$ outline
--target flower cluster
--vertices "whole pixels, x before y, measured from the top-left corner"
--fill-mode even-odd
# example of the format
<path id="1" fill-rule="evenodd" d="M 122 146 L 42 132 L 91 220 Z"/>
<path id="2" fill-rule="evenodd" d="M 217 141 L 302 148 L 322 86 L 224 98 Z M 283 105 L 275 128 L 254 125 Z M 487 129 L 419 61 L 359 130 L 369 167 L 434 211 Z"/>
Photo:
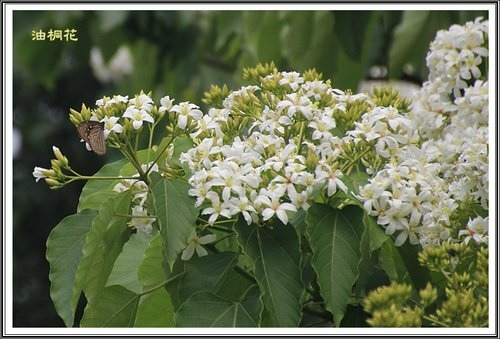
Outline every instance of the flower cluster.
<path id="1" fill-rule="evenodd" d="M 275 217 L 286 224 L 292 214 L 300 209 L 307 210 L 313 201 L 332 202 L 340 190 L 347 195 L 351 194 L 344 180 L 345 172 L 356 166 L 375 168 L 366 156 L 354 156 L 363 152 L 373 157 L 388 156 L 397 152 L 402 145 L 414 143 L 416 135 L 412 124 L 395 107 L 375 105 L 365 94 L 352 95 L 331 87 L 329 82 L 322 81 L 316 75 L 309 73 L 302 75 L 296 72 L 275 72 L 259 77 L 259 84 L 243 87 L 229 94 L 221 103 L 222 108 L 212 108 L 199 122 L 198 129 L 191 135 L 197 139 L 194 147 L 181 155 L 181 161 L 187 163 L 192 174 L 188 181 L 193 187 L 188 193 L 196 198 L 196 207 L 202 207 L 202 214 L 208 216 L 208 224 L 212 225 L 222 217 L 229 218 L 242 214 L 247 223 L 261 224 Z"/>
<path id="2" fill-rule="evenodd" d="M 51 168 L 49 169 L 44 168 L 36 166 L 32 174 L 37 182 L 41 179 L 44 179 L 47 184 L 50 188 L 55 189 L 62 187 L 65 183 L 70 182 L 72 178 L 63 172 L 63 169 L 67 170 L 72 171 L 69 165 L 68 159 L 63 155 L 58 147 L 54 146 L 52 148 L 55 158 L 51 160 Z"/>
<path id="3" fill-rule="evenodd" d="M 478 243 L 487 243 L 487 229 L 488 217 L 479 217 L 466 221 L 477 212 L 488 213 L 488 82 L 481 78 L 477 67 L 481 65 L 482 57 L 486 57 L 487 22 L 477 20 L 462 26 L 453 26 L 447 31 L 439 31 L 427 59 L 431 74 L 416 98 L 408 115 L 420 139 L 418 144 L 403 148 L 371 179 L 369 184 L 362 188 L 360 195 L 366 209 L 377 218 L 378 223 L 384 226 L 388 234 L 397 233 L 396 246 L 408 240 L 414 244 L 420 242 L 423 246 L 436 245 L 442 241 L 465 237 L 464 241 L 474 240 Z M 456 57 L 469 55 L 475 54 L 475 63 L 468 63 Z"/>
<path id="4" fill-rule="evenodd" d="M 429 80 L 433 82 L 439 79 L 439 92 L 447 95 L 453 94 L 455 98 L 461 97 L 461 91 L 470 86 L 472 81 L 481 77 L 480 65 L 483 64 L 488 55 L 487 43 L 488 33 L 488 21 L 483 21 L 482 18 L 478 18 L 473 22 L 467 22 L 464 26 L 457 25 L 453 25 L 447 30 L 442 30 L 438 32 L 435 39 L 431 44 L 429 53 L 426 60 L 430 73 Z"/>

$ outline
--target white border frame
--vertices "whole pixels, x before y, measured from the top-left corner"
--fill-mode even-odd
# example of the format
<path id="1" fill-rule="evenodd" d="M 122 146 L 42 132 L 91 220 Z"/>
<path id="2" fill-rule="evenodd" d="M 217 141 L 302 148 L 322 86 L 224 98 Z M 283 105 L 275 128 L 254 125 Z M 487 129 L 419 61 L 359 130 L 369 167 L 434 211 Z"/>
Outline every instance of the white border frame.
<path id="1" fill-rule="evenodd" d="M 450 10 L 450 5 L 455 10 L 487 10 L 489 14 L 490 29 L 489 34 L 490 52 L 489 81 L 489 93 L 494 100 L 490 100 L 490 154 L 489 173 L 491 173 L 489 194 L 490 206 L 497 206 L 496 160 L 496 137 L 497 115 L 496 106 L 498 98 L 493 95 L 498 92 L 497 84 L 498 78 L 497 55 L 490 55 L 496 53 L 498 48 L 496 35 L 498 19 L 495 4 L 478 3 L 472 4 L 451 3 L 446 5 L 426 3 L 418 4 L 395 4 L 387 5 L 367 3 L 357 4 L 308 4 L 286 3 L 262 4 L 210 4 L 206 3 L 184 4 L 37 4 L 2 4 L 4 14 L 4 51 L 5 63 L 2 67 L 4 72 L 4 132 L 4 164 L 5 168 L 3 200 L 5 209 L 3 218 L 4 266 L 3 310 L 5 311 L 2 331 L 4 335 L 53 336 L 92 336 L 96 335 L 119 336 L 156 336 L 160 335 L 189 336 L 196 335 L 219 336 L 242 335 L 275 335 L 298 336 L 312 335 L 325 336 L 339 335 L 344 336 L 359 336 L 374 335 L 393 336 L 448 335 L 461 336 L 474 335 L 488 336 L 496 333 L 498 323 L 496 267 L 497 252 L 496 213 L 490 215 L 490 253 L 489 260 L 490 311 L 489 328 L 383 328 L 248 328 L 240 329 L 218 328 L 170 328 L 160 329 L 138 328 L 31 328 L 13 327 L 12 309 L 13 305 L 12 293 L 13 281 L 12 273 L 13 267 L 12 257 L 13 249 L 12 218 L 13 205 L 12 204 L 13 185 L 12 139 L 13 79 L 12 75 L 13 65 L 12 53 L 13 11 L 34 10 L 90 10 L 94 11 L 115 10 L 253 10 L 374 10 Z"/>

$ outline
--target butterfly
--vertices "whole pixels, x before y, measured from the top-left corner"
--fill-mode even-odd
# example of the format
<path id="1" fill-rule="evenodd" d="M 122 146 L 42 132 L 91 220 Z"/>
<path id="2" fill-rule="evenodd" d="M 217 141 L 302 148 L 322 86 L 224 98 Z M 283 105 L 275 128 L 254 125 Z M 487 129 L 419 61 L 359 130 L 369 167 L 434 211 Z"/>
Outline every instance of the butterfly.
<path id="1" fill-rule="evenodd" d="M 96 154 L 101 155 L 106 154 L 106 149 L 104 135 L 104 122 L 92 121 L 89 120 L 81 123 L 77 126 L 77 130 L 79 135 L 90 147 Z"/>

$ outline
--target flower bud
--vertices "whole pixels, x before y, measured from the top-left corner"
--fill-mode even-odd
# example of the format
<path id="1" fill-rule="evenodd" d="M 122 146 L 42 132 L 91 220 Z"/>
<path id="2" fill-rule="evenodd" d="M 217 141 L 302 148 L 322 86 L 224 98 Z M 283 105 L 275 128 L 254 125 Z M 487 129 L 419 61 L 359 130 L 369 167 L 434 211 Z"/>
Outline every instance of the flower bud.
<path id="1" fill-rule="evenodd" d="M 52 188 L 57 188 L 62 186 L 60 182 L 58 180 L 50 178 L 45 178 L 46 183 Z"/>
<path id="2" fill-rule="evenodd" d="M 55 146 L 52 147 L 55 157 L 60 161 L 60 165 L 63 167 L 67 166 L 69 162 L 68 163 L 68 159 L 64 156 L 62 154 L 60 150 Z"/>
<path id="3" fill-rule="evenodd" d="M 84 120 L 81 114 L 77 111 L 71 108 L 70 107 L 70 111 L 69 118 L 71 123 L 76 126 L 83 122 Z"/>
<path id="4" fill-rule="evenodd" d="M 431 304 L 438 298 L 437 289 L 433 287 L 429 282 L 426 287 L 422 290 L 419 292 L 421 300 L 422 300 L 423 304 L 427 306 Z"/>
<path id="5" fill-rule="evenodd" d="M 57 174 L 57 172 L 61 172 L 61 161 L 60 161 L 56 159 L 51 159 L 51 169 L 55 171 Z"/>

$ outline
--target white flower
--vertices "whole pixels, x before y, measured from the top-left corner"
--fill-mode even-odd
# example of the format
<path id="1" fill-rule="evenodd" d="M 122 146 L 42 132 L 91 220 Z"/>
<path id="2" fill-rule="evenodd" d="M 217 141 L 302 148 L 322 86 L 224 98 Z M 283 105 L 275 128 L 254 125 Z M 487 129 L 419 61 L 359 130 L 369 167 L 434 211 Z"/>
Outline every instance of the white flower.
<path id="1" fill-rule="evenodd" d="M 336 127 L 335 121 L 333 117 L 323 114 L 320 118 L 316 118 L 309 122 L 308 127 L 310 127 L 314 130 L 312 135 L 312 139 L 315 140 L 323 138 L 325 139 L 329 139 L 333 137 L 330 131 Z"/>
<path id="2" fill-rule="evenodd" d="M 132 105 L 133 106 L 129 106 L 123 115 L 124 118 L 131 118 L 134 129 L 138 129 L 142 127 L 144 121 L 152 123 L 154 123 L 154 119 L 153 118 L 146 110 L 142 109 L 140 109 Z"/>
<path id="3" fill-rule="evenodd" d="M 297 212 L 297 210 L 295 206 L 289 203 L 280 203 L 279 197 L 273 196 L 271 197 L 263 195 L 259 195 L 256 200 L 260 203 L 268 207 L 263 209 L 262 214 L 264 221 L 268 220 L 275 215 L 284 223 L 282 224 L 288 224 L 288 218 L 287 211 Z"/>
<path id="4" fill-rule="evenodd" d="M 161 112 L 170 110 L 173 106 L 173 103 L 175 99 L 170 99 L 170 97 L 169 96 L 165 96 L 160 99 L 160 103 L 161 107 L 157 110 L 161 113 Z"/>
<path id="5" fill-rule="evenodd" d="M 212 207 L 208 207 L 200 212 L 204 215 L 210 215 L 208 222 L 212 226 L 219 217 L 219 216 L 223 216 L 229 219 L 232 215 L 230 210 L 231 204 L 227 202 L 221 203 L 219 197 L 215 192 L 211 191 L 212 192 L 207 193 L 207 198 L 211 200 Z"/>
<path id="6" fill-rule="evenodd" d="M 197 108 L 200 108 L 196 105 L 188 102 L 183 102 L 173 106 L 169 111 L 178 113 L 177 118 L 178 116 L 178 121 L 177 125 L 182 129 L 186 128 L 188 120 L 188 116 L 195 120 L 200 120 L 204 114 Z"/>
<path id="7" fill-rule="evenodd" d="M 129 104 L 134 107 L 143 110 L 148 113 L 152 110 L 153 106 L 153 100 L 147 95 L 143 93 L 141 93 L 141 94 L 132 99 L 129 100 Z"/>
<path id="8" fill-rule="evenodd" d="M 248 225 L 250 225 L 251 224 L 253 220 L 249 212 L 253 212 L 255 213 L 256 211 L 254 207 L 250 202 L 248 198 L 244 196 L 239 196 L 241 197 L 232 197 L 229 202 L 231 204 L 229 208 L 231 213 L 231 215 L 235 215 L 241 212 Z"/>
<path id="9" fill-rule="evenodd" d="M 326 164 L 320 164 L 316 169 L 315 174 L 316 172 L 316 180 L 321 181 L 326 180 L 327 194 L 329 197 L 335 194 L 337 190 L 337 187 L 346 193 L 348 189 L 346 185 L 342 182 L 341 178 L 344 176 L 340 170 Z M 368 207 L 368 203 L 367 205 L 364 207 Z"/>
<path id="10" fill-rule="evenodd" d="M 123 103 L 127 103 L 128 101 L 128 96 L 127 96 L 116 95 L 112 97 L 114 98 L 104 97 L 101 99 L 96 100 L 96 105 L 99 106 L 103 106 L 106 108 L 115 104 Z"/>
<path id="11" fill-rule="evenodd" d="M 129 223 L 129 226 L 134 227 L 138 233 L 144 233 L 150 235 L 152 231 L 152 225 L 156 218 L 149 217 L 148 211 L 142 206 L 137 205 L 132 208 L 132 215 L 134 216 Z"/>
<path id="12" fill-rule="evenodd" d="M 118 192 L 120 193 L 129 189 L 132 189 L 140 191 L 146 191 L 147 194 L 147 191 L 148 187 L 145 182 L 138 179 L 122 179 L 122 181 L 114 186 L 113 191 Z"/>
<path id="13" fill-rule="evenodd" d="M 405 217 L 411 213 L 411 206 L 407 203 L 403 203 L 398 200 L 393 200 L 389 202 L 390 207 L 383 215 L 379 215 L 378 219 L 378 223 L 385 226 L 386 230 L 386 234 L 392 234 L 396 231 L 404 230 L 409 228 L 409 222 Z"/>
<path id="14" fill-rule="evenodd" d="M 55 172 L 51 169 L 47 169 L 39 167 L 35 167 L 33 173 L 32 173 L 36 180 L 37 183 L 40 179 L 41 179 L 49 177 L 55 175 Z"/>
<path id="15" fill-rule="evenodd" d="M 312 81 L 308 81 L 303 84 L 302 87 L 305 91 L 306 92 L 306 96 L 311 97 L 312 97 L 316 100 L 320 100 L 322 96 L 327 94 L 328 86 L 327 84 L 320 80 L 316 80 Z"/>
<path id="16" fill-rule="evenodd" d="M 113 117 L 115 116 L 110 117 L 106 116 L 100 122 L 104 122 L 104 136 L 106 140 L 112 131 L 116 133 L 122 133 L 123 129 L 122 125 L 118 124 L 117 122 L 119 119 L 119 117 Z"/>
<path id="17" fill-rule="evenodd" d="M 459 230 L 459 236 L 466 236 L 463 241 L 467 244 L 472 239 L 477 243 L 488 243 L 488 217 L 485 218 L 481 217 L 477 217 L 472 220 L 470 218 L 467 224 L 466 230 Z"/>
<path id="18" fill-rule="evenodd" d="M 215 168 L 213 168 L 212 173 L 214 179 L 210 180 L 209 183 L 212 186 L 219 186 L 223 187 L 222 195 L 223 201 L 228 201 L 232 191 L 240 196 L 245 195 L 245 191 L 242 185 L 243 181 L 242 182 L 243 176 L 238 171 L 238 165 L 233 162 L 227 162 L 224 166 Z"/>
<path id="19" fill-rule="evenodd" d="M 305 118 L 309 120 L 313 119 L 313 108 L 311 100 L 306 96 L 298 92 L 286 95 L 287 99 L 277 103 L 277 108 L 280 110 L 286 110 L 286 114 L 292 119 L 296 113 L 302 113 Z"/>
<path id="20" fill-rule="evenodd" d="M 304 190 L 299 193 L 293 185 L 289 188 L 288 192 L 290 199 L 293 204 L 296 208 L 300 208 L 306 211 L 309 209 L 310 205 L 308 201 L 309 200 L 309 196 L 307 190 Z"/>
<path id="21" fill-rule="evenodd" d="M 216 236 L 212 234 L 206 235 L 199 237 L 194 230 L 188 238 L 188 245 L 183 251 L 181 256 L 181 260 L 186 261 L 190 259 L 193 255 L 195 251 L 199 257 L 205 256 L 209 253 L 200 245 L 204 245 L 216 241 Z"/>
<path id="22" fill-rule="evenodd" d="M 303 83 L 304 79 L 300 77 L 300 73 L 296 72 L 283 72 L 281 73 L 283 77 L 284 78 L 280 79 L 279 84 L 283 86 L 283 85 L 288 84 L 293 91 L 296 91 L 299 87 L 299 85 Z"/>
<path id="23" fill-rule="evenodd" d="M 195 132 L 191 133 L 190 136 L 193 139 L 197 138 L 202 132 L 211 131 L 215 131 L 215 136 L 222 136 L 222 133 L 220 125 L 216 122 L 216 120 L 209 115 L 203 115 L 202 119 L 196 120 L 198 125 Z"/>

